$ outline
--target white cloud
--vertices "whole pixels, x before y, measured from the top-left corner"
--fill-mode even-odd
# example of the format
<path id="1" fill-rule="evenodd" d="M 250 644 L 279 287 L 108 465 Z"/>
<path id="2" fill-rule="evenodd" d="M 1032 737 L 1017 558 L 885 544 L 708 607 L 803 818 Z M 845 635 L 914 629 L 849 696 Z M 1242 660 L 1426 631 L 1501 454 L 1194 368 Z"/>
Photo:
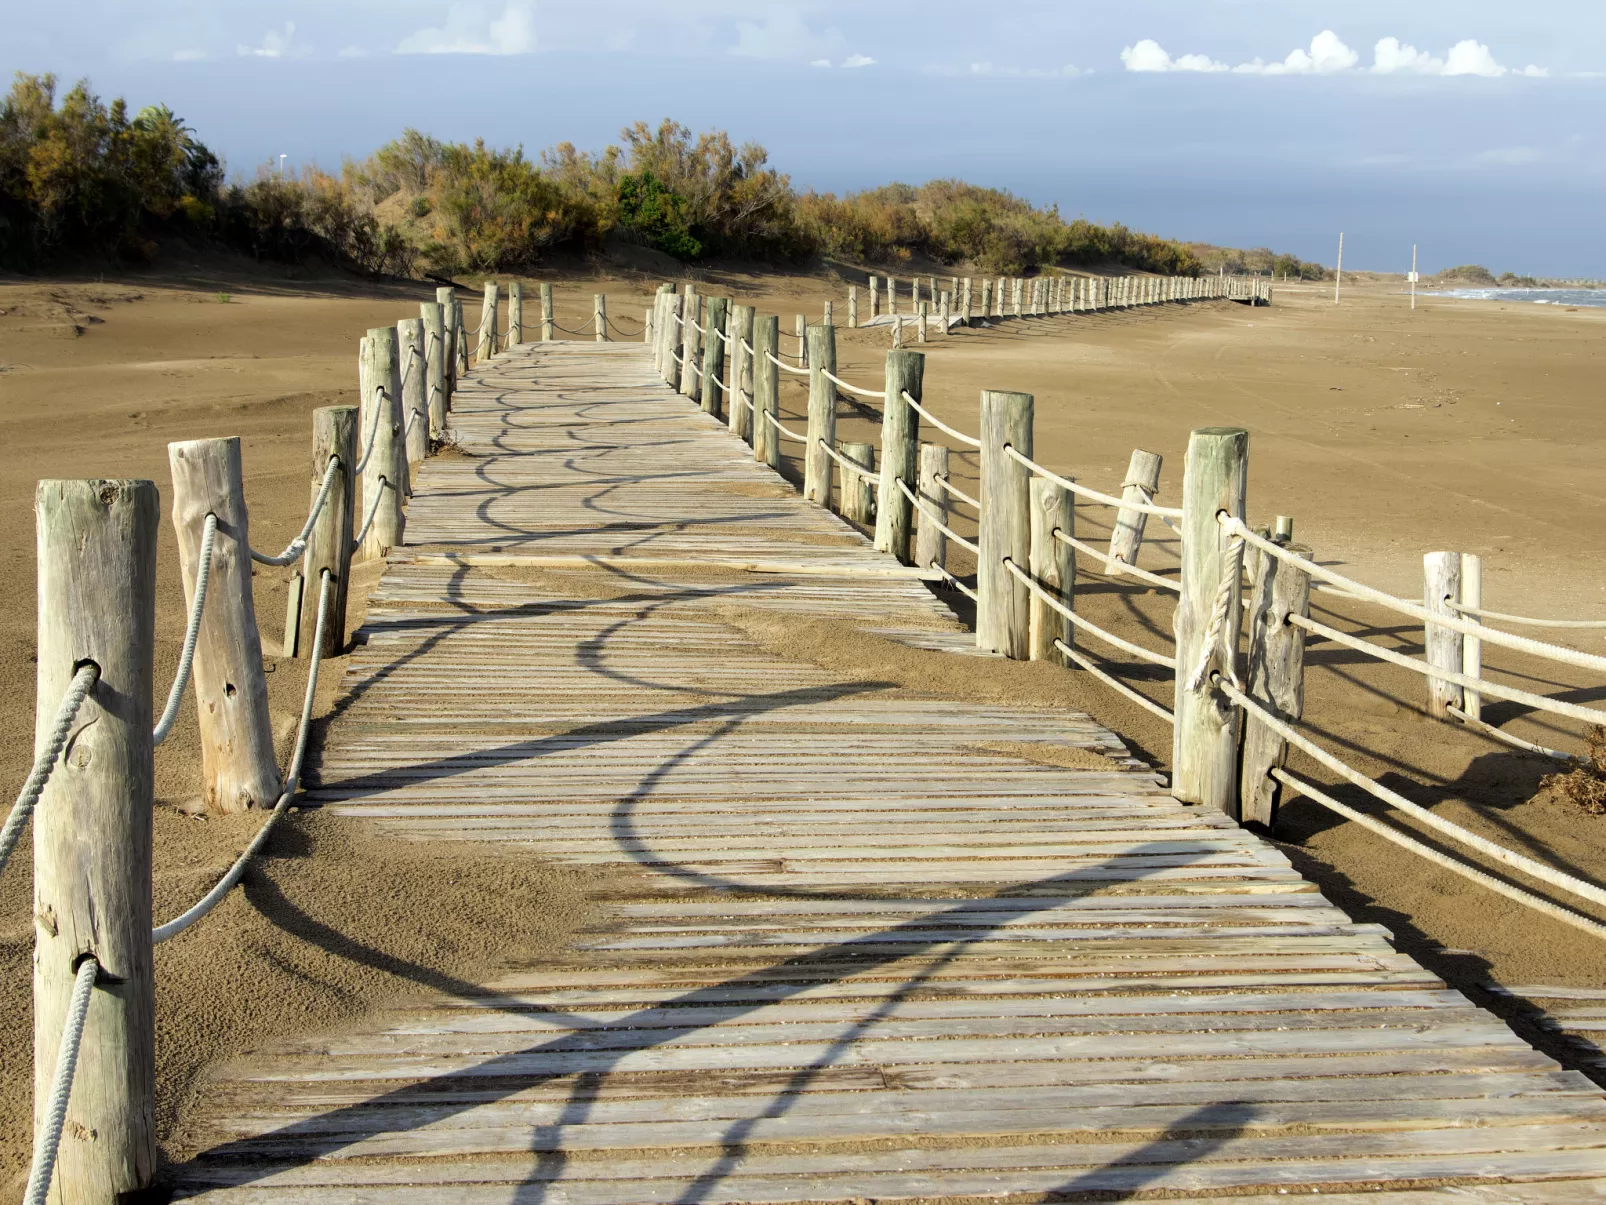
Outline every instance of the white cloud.
<path id="1" fill-rule="evenodd" d="M 1408 44 L 1403 44 L 1395 37 L 1386 37 L 1378 41 L 1374 49 L 1374 61 L 1371 71 L 1377 74 L 1409 73 L 1442 74 L 1445 62 Z"/>
<path id="2" fill-rule="evenodd" d="M 1449 51 L 1443 73 L 1447 75 L 1474 75 L 1488 77 L 1498 77 L 1507 73 L 1507 69 L 1496 62 L 1488 46 L 1471 39 L 1456 43 Z"/>
<path id="3" fill-rule="evenodd" d="M 1311 74 L 1334 74 L 1354 69 L 1360 60 L 1358 54 L 1348 46 L 1332 30 L 1324 30 L 1313 38 L 1309 50 L 1298 48 L 1292 51 L 1280 62 L 1265 63 L 1260 58 L 1233 68 L 1236 73 L 1268 75 Z"/>
<path id="4" fill-rule="evenodd" d="M 1219 72 L 1228 70 L 1226 65 L 1212 60 L 1202 54 L 1187 54 L 1174 59 L 1153 39 L 1143 39 L 1134 46 L 1124 48 L 1121 53 L 1121 60 L 1127 71 L 1143 73 L 1178 72 Z"/>
<path id="5" fill-rule="evenodd" d="M 476 5 L 452 5 L 443 26 L 423 28 L 404 38 L 395 48 L 396 54 L 458 54 L 513 55 L 529 53 L 536 49 L 533 5 L 524 0 L 510 0 L 500 16 L 487 18 L 485 11 Z"/>
<path id="6" fill-rule="evenodd" d="M 1537 77 L 1548 76 L 1546 69 L 1531 65 L 1520 70 L 1510 69 L 1498 63 L 1489 47 L 1473 39 L 1466 39 L 1452 46 L 1444 58 L 1425 53 L 1392 37 L 1386 37 L 1375 45 L 1372 72 L 1378 74 L 1413 73 L 1430 75 L 1457 76 L 1469 75 L 1496 78 L 1509 74 Z"/>
<path id="7" fill-rule="evenodd" d="M 872 57 L 855 52 L 842 62 L 841 66 L 846 69 L 856 69 L 875 65 L 877 60 Z"/>
<path id="8" fill-rule="evenodd" d="M 272 30 L 268 31 L 264 36 L 261 44 L 256 47 L 249 47 L 242 44 L 237 45 L 236 51 L 238 56 L 250 57 L 278 58 L 293 53 L 301 53 L 301 47 L 293 47 L 294 22 L 286 22 L 282 33 Z"/>

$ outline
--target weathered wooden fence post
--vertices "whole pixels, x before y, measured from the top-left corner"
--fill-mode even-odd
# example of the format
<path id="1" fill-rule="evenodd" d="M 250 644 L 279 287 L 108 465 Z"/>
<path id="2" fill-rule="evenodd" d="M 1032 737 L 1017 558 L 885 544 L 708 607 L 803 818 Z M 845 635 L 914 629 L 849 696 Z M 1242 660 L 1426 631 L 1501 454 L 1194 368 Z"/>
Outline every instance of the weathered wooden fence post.
<path id="1" fill-rule="evenodd" d="M 539 291 L 541 311 L 541 341 L 546 342 L 554 341 L 554 312 L 552 288 L 550 282 L 542 282 L 539 287 Z"/>
<path id="2" fill-rule="evenodd" d="M 373 517 L 360 547 L 365 558 L 383 557 L 391 548 L 400 544 L 403 536 L 403 502 L 406 485 L 406 464 L 403 452 L 397 352 L 394 327 L 372 328 L 368 333 L 362 379 L 360 438 L 372 440 L 372 446 L 362 448 L 359 459 L 363 464 L 362 519 L 358 522 L 367 522 L 370 512 Z"/>
<path id="3" fill-rule="evenodd" d="M 443 307 L 438 303 L 426 302 L 421 304 L 425 346 L 424 376 L 426 393 L 427 437 L 439 441 L 445 429 L 447 396 L 445 315 Z"/>
<path id="4" fill-rule="evenodd" d="M 465 314 L 462 299 L 454 296 L 452 303 L 453 308 L 455 365 L 450 388 L 449 406 L 458 389 L 458 382 L 469 372 L 469 353 Z"/>
<path id="5" fill-rule="evenodd" d="M 522 341 L 522 282 L 514 281 L 508 285 L 508 327 L 506 344 L 510 347 L 520 345 Z"/>
<path id="6" fill-rule="evenodd" d="M 398 347 L 402 359 L 401 386 L 401 400 L 404 428 L 403 442 L 409 470 L 423 461 L 428 455 L 430 421 L 427 400 L 423 319 L 403 319 L 396 324 Z"/>
<path id="7" fill-rule="evenodd" d="M 1019 661 L 1030 658 L 1030 590 L 1010 572 L 1010 563 L 1025 573 L 1030 566 L 1030 470 L 1007 453 L 1008 448 L 1027 458 L 1032 457 L 1034 400 L 1032 394 L 987 390 L 981 394 L 981 477 L 978 568 L 977 646 Z"/>
<path id="8" fill-rule="evenodd" d="M 971 277 L 965 277 L 962 282 L 960 305 L 960 316 L 968 327 L 972 317 L 972 292 L 973 282 Z"/>
<path id="9" fill-rule="evenodd" d="M 903 319 L 901 315 L 894 315 L 891 336 L 891 346 L 896 349 L 903 347 Z"/>
<path id="10" fill-rule="evenodd" d="M 896 317 L 899 313 L 897 286 L 895 278 L 889 275 L 885 279 L 887 298 L 888 313 Z"/>
<path id="11" fill-rule="evenodd" d="M 949 450 L 946 445 L 922 442 L 919 446 L 918 488 L 915 492 L 924 505 L 917 511 L 914 562 L 922 569 L 946 565 L 946 534 L 933 523 L 933 514 L 945 525 L 948 521 L 949 509 L 946 491 L 936 483 L 949 480 Z"/>
<path id="12" fill-rule="evenodd" d="M 847 324 L 850 329 L 858 328 L 858 291 L 856 286 L 850 286 L 848 294 L 848 315 Z"/>
<path id="13" fill-rule="evenodd" d="M 868 279 L 870 316 L 872 319 L 878 316 L 879 312 L 878 279 L 875 275 L 871 274 Z"/>
<path id="14" fill-rule="evenodd" d="M 834 328 L 822 324 L 806 328 L 807 363 L 810 369 L 807 438 L 804 461 L 805 469 L 804 498 L 827 508 L 831 506 L 833 463 L 827 449 L 834 449 L 837 401 L 836 387 L 824 374 L 836 372 Z"/>
<path id="15" fill-rule="evenodd" d="M 1459 601 L 1462 608 L 1471 608 L 1474 612 L 1482 608 L 1482 558 L 1475 554 L 1461 553 Z M 1463 635 L 1461 672 L 1469 678 L 1481 679 L 1481 638 Z M 1471 688 L 1462 687 L 1462 711 L 1471 719 L 1481 719 L 1481 695 Z M 1462 611 L 1463 617 L 1478 622 L 1478 616 Z"/>
<path id="16" fill-rule="evenodd" d="M 919 418 L 904 395 L 921 401 L 925 355 L 919 352 L 893 351 L 887 355 L 884 379 L 886 396 L 883 410 L 881 467 L 874 545 L 877 550 L 891 554 L 904 563 L 910 562 L 910 543 L 914 528 L 914 508 L 898 483 L 918 493 L 920 468 Z"/>
<path id="17" fill-rule="evenodd" d="M 870 525 L 874 520 L 874 497 L 871 482 L 874 471 L 874 445 L 866 442 L 846 441 L 840 445 L 840 453 L 844 459 L 863 468 L 857 471 L 839 465 L 840 477 L 839 485 L 841 514 L 846 519 L 864 525 Z"/>
<path id="18" fill-rule="evenodd" d="M 730 325 L 731 359 L 728 423 L 731 432 L 753 444 L 753 417 L 754 366 L 751 352 L 756 312 L 753 306 L 738 304 L 733 306 Z"/>
<path id="19" fill-rule="evenodd" d="M 778 470 L 780 464 L 779 435 L 769 419 L 778 419 L 779 411 L 778 398 L 779 372 L 774 361 L 778 358 L 779 340 L 779 316 L 771 314 L 758 314 L 755 319 L 753 335 L 754 367 L 753 447 L 756 461 Z"/>
<path id="20" fill-rule="evenodd" d="M 497 340 L 499 285 L 493 281 L 489 281 L 484 284 L 479 337 L 476 353 L 476 363 L 483 365 L 495 355 L 497 350 Z"/>
<path id="21" fill-rule="evenodd" d="M 1457 552 L 1429 552 L 1424 557 L 1424 606 L 1429 612 L 1449 616 L 1455 615 L 1450 603 L 1459 601 L 1462 558 Z M 1464 652 L 1463 634 L 1441 625 L 1427 623 L 1424 632 L 1425 660 L 1436 669 L 1457 673 L 1462 671 Z M 1437 677 L 1427 677 L 1429 715 L 1447 719 L 1450 707 L 1463 708 L 1462 687 Z"/>
<path id="22" fill-rule="evenodd" d="M 193 601 L 205 521 L 209 513 L 217 518 L 208 589 L 195 648 L 193 674 L 202 749 L 203 799 L 208 811 L 229 813 L 274 806 L 280 790 L 259 634 L 253 603 L 250 545 L 239 439 L 234 437 L 169 443 L 169 456 L 173 485 L 173 517 L 186 603 Z"/>
<path id="23" fill-rule="evenodd" d="M 702 343 L 698 327 L 702 325 L 702 312 L 701 299 L 691 284 L 685 286 L 683 302 L 681 354 L 679 392 L 687 398 L 700 398 L 700 383 L 696 377 L 700 367 Z"/>
<path id="24" fill-rule="evenodd" d="M 1252 583 L 1249 629 L 1248 683 L 1246 692 L 1283 721 L 1298 721 L 1303 711 L 1303 684 L 1304 630 L 1289 622 L 1289 614 L 1309 617 L 1310 578 L 1307 572 L 1270 554 L 1260 557 Z M 1258 822 L 1269 827 L 1274 824 L 1282 787 L 1269 773 L 1287 763 L 1287 742 L 1248 711 L 1245 716 L 1238 820 Z M 1308 559 L 1311 549 L 1299 548 Z"/>
<path id="25" fill-rule="evenodd" d="M 661 313 L 658 332 L 658 358 L 661 376 L 665 384 L 673 389 L 678 384 L 679 366 L 675 358 L 680 340 L 680 315 L 682 300 L 679 294 L 672 291 L 660 294 Z"/>
<path id="26" fill-rule="evenodd" d="M 829 298 L 823 302 L 822 319 L 822 324 L 829 326 L 834 326 L 833 309 L 833 303 Z"/>
<path id="27" fill-rule="evenodd" d="M 1075 549 L 1055 536 L 1056 531 L 1074 536 L 1074 499 L 1069 491 L 1049 480 L 1035 477 L 1030 481 L 1030 573 L 1048 594 L 1057 596 L 1069 611 L 1074 608 Z M 1029 640 L 1030 659 L 1066 664 L 1067 658 L 1055 646 L 1055 639 L 1070 647 L 1074 640 L 1074 627 L 1069 619 L 1034 594 L 1030 598 Z"/>
<path id="28" fill-rule="evenodd" d="M 339 465 L 323 508 L 309 533 L 304 562 L 304 585 L 297 656 L 312 657 L 322 571 L 327 569 L 331 575 L 329 618 L 325 628 L 324 656 L 337 656 L 344 644 L 355 505 L 355 469 L 359 408 L 349 406 L 318 407 L 313 414 L 313 451 L 311 465 L 311 498 L 316 499 L 331 458 L 338 460 Z"/>
<path id="29" fill-rule="evenodd" d="M 730 299 L 721 297 L 708 298 L 706 324 L 707 334 L 703 349 L 701 389 L 701 410 L 716 417 L 720 414 L 721 402 L 720 382 L 723 374 L 725 355 L 724 342 L 720 335 L 725 325 Z"/>
<path id="30" fill-rule="evenodd" d="M 1146 526 L 1147 514 L 1131 507 L 1151 503 L 1159 485 L 1162 462 L 1161 455 L 1140 450 L 1132 452 L 1122 491 L 1122 500 L 1126 505 L 1118 510 L 1109 545 L 1109 556 L 1129 565 L 1136 565 Z M 1119 569 L 1111 564 L 1110 573 L 1120 573 Z"/>
<path id="31" fill-rule="evenodd" d="M 923 300 L 918 303 L 917 312 L 917 342 L 923 344 L 928 341 L 928 315 L 929 301 Z"/>
<path id="32" fill-rule="evenodd" d="M 92 956 L 98 966 L 83 1029 L 80 1060 L 69 1101 L 49 1200 L 57 1205 L 107 1205 L 149 1187 L 156 1171 L 154 978 L 152 965 L 153 691 L 154 629 L 159 495 L 150 480 L 42 480 L 36 488 L 37 546 L 36 754 L 45 748 L 65 694 L 80 668 L 93 663 L 99 673 L 81 705 L 58 763 L 43 789 L 33 820 L 33 1091 L 35 1133 L 44 1127 L 61 1040 L 81 963 Z"/>
<path id="33" fill-rule="evenodd" d="M 450 287 L 441 287 L 436 289 L 436 304 L 440 307 L 441 333 L 440 353 L 442 358 L 445 394 L 442 405 L 448 405 L 452 394 L 456 387 L 456 349 L 460 338 L 456 325 L 456 303 L 455 290 Z"/>
<path id="34" fill-rule="evenodd" d="M 806 367 L 810 364 L 806 317 L 802 313 L 795 316 L 795 332 L 798 345 L 799 367 Z"/>
<path id="35" fill-rule="evenodd" d="M 1214 806 L 1230 816 L 1237 810 L 1237 790 L 1239 711 L 1211 683 L 1208 671 L 1197 690 L 1190 683 L 1208 648 L 1211 652 L 1210 667 L 1224 673 L 1235 667 L 1240 627 L 1241 598 L 1240 563 L 1218 515 L 1244 518 L 1247 475 L 1248 432 L 1241 428 L 1199 428 L 1191 433 L 1184 471 L 1180 598 L 1175 612 L 1176 662 L 1172 794 L 1181 801 Z"/>
<path id="36" fill-rule="evenodd" d="M 593 296 L 593 314 L 592 319 L 595 336 L 595 342 L 609 342 L 607 324 L 606 297 L 602 292 Z"/>

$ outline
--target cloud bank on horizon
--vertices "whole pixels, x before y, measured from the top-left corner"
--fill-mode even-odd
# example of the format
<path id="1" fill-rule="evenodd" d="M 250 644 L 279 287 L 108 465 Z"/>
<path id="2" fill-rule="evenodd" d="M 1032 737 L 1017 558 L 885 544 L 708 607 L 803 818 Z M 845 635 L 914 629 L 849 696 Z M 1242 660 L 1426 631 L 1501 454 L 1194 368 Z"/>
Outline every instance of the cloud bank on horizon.
<path id="1" fill-rule="evenodd" d="M 1469 38 L 1455 43 L 1442 58 L 1390 36 L 1382 38 L 1374 45 L 1372 66 L 1361 68 L 1360 55 L 1331 30 L 1324 30 L 1313 38 L 1308 49 L 1297 47 L 1282 60 L 1268 62 L 1260 58 L 1233 66 L 1197 52 L 1173 57 L 1155 40 L 1146 38 L 1122 50 L 1120 57 L 1126 71 L 1136 73 L 1227 73 L 1270 76 L 1285 75 L 1330 75 L 1357 72 L 1379 75 L 1468 76 L 1495 78 L 1510 75 L 1545 77 L 1549 70 L 1533 65 L 1514 70 L 1499 63 L 1488 45 Z"/>

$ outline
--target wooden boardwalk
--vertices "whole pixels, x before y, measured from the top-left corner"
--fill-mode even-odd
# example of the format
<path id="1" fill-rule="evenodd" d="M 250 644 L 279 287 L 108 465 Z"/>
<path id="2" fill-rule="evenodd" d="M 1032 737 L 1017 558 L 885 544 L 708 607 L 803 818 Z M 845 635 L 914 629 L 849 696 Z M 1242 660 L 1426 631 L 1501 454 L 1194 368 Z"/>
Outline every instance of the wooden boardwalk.
<path id="1" fill-rule="evenodd" d="M 1333 909 L 1274 848 L 1219 816 L 1175 803 L 1114 736 L 1085 716 L 922 698 L 782 656 L 751 634 L 822 616 L 937 650 L 967 642 L 926 585 L 776 481 L 722 425 L 657 384 L 641 345 L 539 344 L 515 349 L 463 384 L 453 418 L 465 453 L 429 460 L 415 485 L 406 548 L 385 575 L 346 683 L 349 702 L 325 744 L 318 800 L 417 840 L 509 842 L 542 857 L 621 868 L 613 924 L 559 964 L 520 965 L 484 990 L 395 1011 L 340 1035 L 310 1035 L 241 1061 L 223 1073 L 205 1155 L 177 1170 L 180 1191 L 226 1202 L 546 1202 L 573 1205 L 900 1200 L 1423 1190 L 1467 1202 L 1606 1201 L 1606 1108 L 1598 1088 L 1540 1055 L 1390 945 L 1385 932 Z M 1020 757 L 1019 744 L 1057 747 L 1067 768 Z"/>

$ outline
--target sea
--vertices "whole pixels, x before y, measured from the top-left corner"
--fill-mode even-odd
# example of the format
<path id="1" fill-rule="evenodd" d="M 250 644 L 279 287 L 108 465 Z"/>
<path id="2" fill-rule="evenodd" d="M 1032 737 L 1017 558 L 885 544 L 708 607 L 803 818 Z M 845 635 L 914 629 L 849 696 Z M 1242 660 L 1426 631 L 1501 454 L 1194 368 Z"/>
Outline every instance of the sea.
<path id="1" fill-rule="evenodd" d="M 1606 308 L 1606 289 L 1538 288 L 1460 288 L 1434 291 L 1426 295 L 1573 307 L 1595 307 Z"/>

